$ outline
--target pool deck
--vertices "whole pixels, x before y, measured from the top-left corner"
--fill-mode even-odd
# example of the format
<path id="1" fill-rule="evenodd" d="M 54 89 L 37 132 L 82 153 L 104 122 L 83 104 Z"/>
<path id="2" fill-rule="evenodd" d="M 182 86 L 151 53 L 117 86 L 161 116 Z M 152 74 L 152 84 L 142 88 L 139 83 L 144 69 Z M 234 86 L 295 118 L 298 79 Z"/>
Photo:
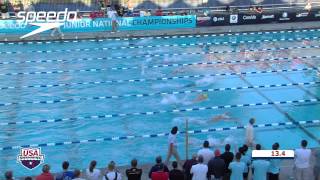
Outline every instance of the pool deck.
<path id="1" fill-rule="evenodd" d="M 224 26 L 210 27 L 205 27 L 190 29 L 163 30 L 159 31 L 155 30 L 141 31 L 125 31 L 113 33 L 108 32 L 90 33 L 66 33 L 63 40 L 88 39 L 118 38 L 142 37 L 151 36 L 183 35 L 198 34 L 226 33 L 248 32 L 265 31 L 293 30 L 300 29 L 307 29 L 320 28 L 320 22 L 300 22 L 298 23 L 265 24 L 253 25 Z M 293 160 L 284 160 L 281 167 L 280 180 L 285 180 L 292 179 L 293 175 Z M 25 41 L 39 41 L 58 40 L 62 40 L 58 37 L 51 37 L 50 34 L 40 34 L 24 40 Z M 0 33 L 0 42 L 7 42 L 22 41 L 18 38 L 21 36 L 15 35 L 5 36 Z M 147 176 L 152 164 L 145 164 L 140 166 L 143 170 L 143 180 L 147 180 L 149 178 Z M 129 166 L 123 166 L 118 168 L 124 177 L 125 175 L 125 170 Z M 310 177 L 311 180 L 315 179 L 312 177 Z M 114 157 L 116 162 L 117 157 Z M 23 179 L 23 177 L 19 177 L 21 178 L 16 179 Z M 104 169 L 101 170 L 104 172 Z M 312 169 L 309 171 L 312 172 Z M 313 160 L 314 163 L 314 157 Z"/>
<path id="2" fill-rule="evenodd" d="M 301 29 L 307 29 L 320 28 L 320 22 L 316 21 L 311 22 L 306 22 L 284 23 L 265 24 L 253 25 L 245 25 L 225 26 L 205 27 L 201 27 L 189 29 L 160 30 L 131 31 L 123 31 L 112 33 L 110 31 L 90 33 L 65 33 L 63 40 L 90 39 L 116 38 L 142 37 L 151 36 L 157 36 L 180 35 L 201 34 L 224 33 L 251 32 L 264 31 L 294 30 Z M 19 37 L 22 35 L 6 35 L 0 34 L 0 42 L 15 41 L 39 41 L 58 40 L 62 40 L 59 36 L 52 37 L 48 33 L 37 35 L 21 40 Z"/>

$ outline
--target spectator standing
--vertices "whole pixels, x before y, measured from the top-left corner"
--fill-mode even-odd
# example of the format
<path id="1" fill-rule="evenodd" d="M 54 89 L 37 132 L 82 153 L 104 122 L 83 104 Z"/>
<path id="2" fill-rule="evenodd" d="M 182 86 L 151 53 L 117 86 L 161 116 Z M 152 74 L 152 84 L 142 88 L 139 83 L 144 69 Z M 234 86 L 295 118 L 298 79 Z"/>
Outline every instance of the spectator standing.
<path id="1" fill-rule="evenodd" d="M 18 3 L 15 3 L 13 7 L 16 17 L 19 11 L 23 11 L 24 9 L 23 5 L 21 1 L 18 1 Z"/>
<path id="2" fill-rule="evenodd" d="M 47 164 L 45 164 L 42 169 L 42 171 L 43 173 L 36 177 L 36 180 L 54 180 L 54 176 L 50 173 L 50 166 Z"/>
<path id="3" fill-rule="evenodd" d="M 295 174 L 296 180 L 309 180 L 310 174 L 309 170 L 310 168 L 310 167 L 311 150 L 306 148 L 308 143 L 306 140 L 302 140 L 301 143 L 301 148 L 295 150 L 295 158 L 294 162 L 295 166 Z"/>
<path id="4" fill-rule="evenodd" d="M 172 155 L 174 156 L 178 163 L 178 164 L 180 163 L 180 159 L 177 148 L 177 139 L 176 141 L 178 131 L 178 127 L 176 126 L 174 127 L 173 127 L 170 134 L 169 133 L 168 142 L 168 147 L 169 145 L 168 150 L 169 148 L 168 153 L 165 163 L 165 164 L 169 164 L 168 163 Z"/>
<path id="5" fill-rule="evenodd" d="M 109 8 L 109 10 L 107 12 L 108 18 L 110 18 L 112 22 L 112 32 L 116 32 L 118 28 L 117 16 L 117 12 L 113 9 L 115 8 Z"/>
<path id="6" fill-rule="evenodd" d="M 315 161 L 314 172 L 315 178 L 316 180 L 320 180 L 320 171 L 319 173 L 320 169 L 320 149 L 316 149 L 315 152 Z"/>
<path id="7" fill-rule="evenodd" d="M 233 161 L 234 155 L 232 152 L 230 152 L 231 147 L 230 144 L 226 144 L 225 147 L 225 152 L 221 155 L 221 159 L 223 159 L 225 163 L 225 172 L 224 179 L 226 180 L 230 178 L 231 171 L 228 168 L 230 163 Z"/>
<path id="8" fill-rule="evenodd" d="M 173 161 L 172 164 L 173 169 L 169 172 L 169 179 L 172 180 L 184 180 L 184 172 L 183 174 L 182 170 L 178 169 L 178 163 L 175 161 Z"/>
<path id="9" fill-rule="evenodd" d="M 96 169 L 97 162 L 95 160 L 91 161 L 91 162 L 88 169 L 86 171 L 86 179 L 89 180 L 102 180 L 100 179 L 101 171 L 98 169 Z"/>
<path id="10" fill-rule="evenodd" d="M 150 169 L 149 174 L 149 178 L 151 178 L 152 173 L 155 172 L 159 171 L 162 167 L 163 169 L 163 171 L 169 173 L 169 171 L 168 167 L 164 164 L 163 165 L 161 156 L 158 156 L 156 159 L 156 164 Z"/>
<path id="11" fill-rule="evenodd" d="M 192 159 L 186 160 L 183 166 L 184 173 L 185 173 L 186 180 L 191 180 L 192 178 L 192 176 L 190 172 L 192 166 L 197 164 L 198 163 L 197 160 L 197 156 L 198 155 L 194 154 L 192 155 Z"/>
<path id="12" fill-rule="evenodd" d="M 81 171 L 79 169 L 75 169 L 73 173 L 74 175 L 74 179 L 72 180 L 86 180 L 82 178 L 81 177 Z"/>
<path id="13" fill-rule="evenodd" d="M 158 169 L 158 171 L 152 172 L 151 177 L 152 180 L 169 180 L 169 173 L 165 171 L 165 165 L 163 164 L 161 164 Z"/>
<path id="14" fill-rule="evenodd" d="M 68 161 L 64 161 L 62 164 L 62 166 L 63 172 L 59 174 L 56 176 L 56 180 L 69 180 L 74 179 L 74 173 L 72 171 L 68 171 L 69 166 L 69 162 Z"/>
<path id="15" fill-rule="evenodd" d="M 161 7 L 159 6 L 155 13 L 156 16 L 163 16 L 163 12 Z"/>
<path id="16" fill-rule="evenodd" d="M 253 147 L 254 145 L 254 128 L 253 126 L 255 122 L 255 119 L 253 118 L 252 117 L 249 121 L 249 122 L 246 128 L 246 143 L 249 147 Z"/>
<path id="17" fill-rule="evenodd" d="M 245 170 L 246 164 L 240 161 L 241 157 L 241 153 L 239 152 L 238 152 L 235 157 L 236 157 L 236 161 L 230 163 L 228 168 L 232 171 L 231 172 L 230 180 L 243 180 L 243 174 Z"/>
<path id="18" fill-rule="evenodd" d="M 5 180 L 13 180 L 13 172 L 11 171 L 6 171 L 4 175 L 5 176 Z"/>
<path id="19" fill-rule="evenodd" d="M 204 165 L 204 160 L 202 156 L 200 156 L 202 155 L 198 156 L 198 164 L 192 166 L 190 173 L 193 175 L 192 178 L 192 180 L 207 180 L 208 167 L 205 163 Z"/>
<path id="20" fill-rule="evenodd" d="M 267 180 L 267 173 L 270 166 L 270 162 L 266 160 L 262 159 L 257 159 L 259 160 L 255 160 L 252 162 L 253 176 L 253 180 Z M 259 144 L 256 145 L 256 150 L 261 150 L 261 145 Z"/>
<path id="21" fill-rule="evenodd" d="M 147 12 L 146 10 L 145 16 L 151 16 L 152 15 L 151 12 L 150 8 Z"/>
<path id="22" fill-rule="evenodd" d="M 246 147 L 245 149 L 246 146 L 242 147 L 241 148 L 240 146 L 239 151 L 241 154 L 242 155 L 240 161 L 244 163 L 245 165 L 245 169 L 243 175 L 244 179 L 247 179 L 248 177 L 249 167 L 251 163 L 251 158 L 248 156 L 247 156 L 245 152 L 246 150 L 245 151 Z"/>
<path id="23" fill-rule="evenodd" d="M 146 11 L 143 9 L 142 8 L 139 12 L 139 16 L 142 17 L 146 16 Z"/>
<path id="24" fill-rule="evenodd" d="M 8 19 L 10 18 L 9 11 L 9 2 L 7 1 L 2 1 L 4 2 L 0 2 L 0 10 L 2 18 L 3 19 Z"/>
<path id="25" fill-rule="evenodd" d="M 271 159 L 270 162 L 269 171 L 268 169 L 268 174 L 269 180 L 279 180 L 280 166 L 281 160 L 279 159 Z M 272 146 L 272 150 L 277 150 L 279 149 L 279 145 L 278 143 L 274 143 Z"/>
<path id="26" fill-rule="evenodd" d="M 116 169 L 116 165 L 114 161 L 111 161 L 108 165 L 106 174 L 103 176 L 103 180 L 121 180 L 122 178 L 121 173 L 119 173 Z"/>
<path id="27" fill-rule="evenodd" d="M 136 159 L 133 159 L 131 162 L 131 168 L 126 170 L 126 173 L 128 180 L 141 180 L 142 173 L 142 169 L 137 168 L 138 163 Z"/>
<path id="28" fill-rule="evenodd" d="M 214 155 L 215 155 L 208 163 L 208 179 L 211 180 L 222 180 L 224 176 L 225 172 L 225 163 L 223 159 L 221 159 L 220 150 L 216 149 Z"/>
<path id="29" fill-rule="evenodd" d="M 200 156 L 200 155 L 202 156 L 204 160 L 204 164 L 208 164 L 209 160 L 213 158 L 214 156 L 214 154 L 212 150 L 211 151 L 209 147 L 209 143 L 208 141 L 204 141 L 203 146 L 203 148 L 198 151 L 197 155 Z"/>

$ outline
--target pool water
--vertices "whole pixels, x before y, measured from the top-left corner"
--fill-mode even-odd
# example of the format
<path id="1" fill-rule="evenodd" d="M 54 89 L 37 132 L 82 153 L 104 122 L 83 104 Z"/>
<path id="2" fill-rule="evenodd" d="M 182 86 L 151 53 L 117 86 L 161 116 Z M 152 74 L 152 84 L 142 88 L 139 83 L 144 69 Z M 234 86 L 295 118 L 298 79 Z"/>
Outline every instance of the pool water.
<path id="1" fill-rule="evenodd" d="M 100 140 L 93 142 L 85 140 L 123 136 L 133 136 L 163 133 L 168 133 L 173 126 L 178 126 L 181 131 L 185 131 L 185 123 L 188 119 L 189 130 L 196 130 L 242 126 L 246 125 L 251 117 L 255 117 L 257 125 L 273 123 L 306 121 L 320 119 L 320 107 L 319 102 L 320 94 L 318 69 L 320 62 L 319 46 L 320 29 L 307 30 L 229 34 L 178 36 L 125 39 L 92 40 L 61 42 L 5 43 L 0 44 L 0 127 L 0 174 L 9 169 L 14 170 L 15 176 L 35 175 L 41 172 L 40 167 L 30 171 L 22 167 L 16 160 L 20 150 L 17 146 L 57 143 L 42 147 L 42 152 L 45 156 L 45 163 L 51 164 L 53 173 L 59 171 L 63 160 L 68 160 L 73 168 L 86 168 L 91 160 L 97 160 L 100 168 L 105 167 L 110 160 L 116 161 L 117 165 L 128 165 L 132 158 L 137 158 L 140 163 L 153 163 L 155 156 L 162 155 L 164 159 L 167 152 L 167 136 L 111 140 Z M 310 147 L 319 147 L 320 125 L 316 123 L 301 126 L 255 127 L 256 142 L 262 144 L 264 149 L 270 149 L 273 142 L 279 142 L 282 149 L 292 149 L 298 147 L 302 139 L 308 139 Z M 189 156 L 200 148 L 204 140 L 208 139 L 214 148 L 222 148 L 228 142 L 235 148 L 244 143 L 244 129 L 189 134 Z M 185 160 L 185 135 L 181 133 L 178 137 L 178 149 L 181 157 Z M 226 113 L 233 119 L 228 120 L 212 121 L 214 117 Z M 298 86 L 291 83 L 303 83 Z M 253 85 L 257 88 L 245 88 Z"/>

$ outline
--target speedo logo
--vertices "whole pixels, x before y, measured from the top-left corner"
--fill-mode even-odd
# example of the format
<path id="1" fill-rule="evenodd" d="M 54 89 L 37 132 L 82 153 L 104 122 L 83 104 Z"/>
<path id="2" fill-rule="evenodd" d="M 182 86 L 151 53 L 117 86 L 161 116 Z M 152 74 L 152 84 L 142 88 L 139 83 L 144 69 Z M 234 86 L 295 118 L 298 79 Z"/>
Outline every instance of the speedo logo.
<path id="1" fill-rule="evenodd" d="M 32 12 L 34 11 L 29 12 L 21 11 L 17 14 L 18 22 L 20 23 L 24 23 L 36 26 L 40 27 L 39 28 L 19 38 L 22 38 L 20 39 L 26 38 L 31 36 L 51 29 L 58 28 L 64 24 L 64 22 L 69 21 L 73 21 L 77 20 L 77 12 L 75 11 L 69 11 L 66 7 L 65 11 L 61 11 L 57 12 L 53 11 L 45 12 L 46 11 Z"/>

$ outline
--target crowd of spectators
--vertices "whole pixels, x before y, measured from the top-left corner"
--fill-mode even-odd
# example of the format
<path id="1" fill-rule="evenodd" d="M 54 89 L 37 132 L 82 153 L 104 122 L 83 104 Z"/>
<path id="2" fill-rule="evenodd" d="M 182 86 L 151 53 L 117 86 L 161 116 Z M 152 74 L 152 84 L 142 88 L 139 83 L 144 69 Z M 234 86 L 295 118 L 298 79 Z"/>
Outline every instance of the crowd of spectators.
<path id="1" fill-rule="evenodd" d="M 168 166 L 169 163 L 163 163 L 161 156 L 156 157 L 156 164 L 152 166 L 148 173 L 148 177 L 152 180 L 247 180 L 251 179 L 249 174 L 252 174 L 252 180 L 278 180 L 281 167 L 281 159 L 255 159 L 251 157 L 251 149 L 245 144 L 233 152 L 231 150 L 231 145 L 226 143 L 224 152 L 221 154 L 219 148 L 213 151 L 210 147 L 208 141 L 204 141 L 203 148 L 199 150 L 197 154 L 193 154 L 191 159 L 186 160 L 180 168 L 179 162 L 175 161 L 171 162 L 171 170 Z M 121 174 L 118 170 L 114 161 L 111 161 L 107 166 L 105 171 L 97 169 L 97 161 L 91 161 L 88 168 L 83 172 L 78 169 L 72 170 L 74 171 L 69 170 L 69 162 L 65 161 L 62 164 L 62 172 L 54 175 L 50 171 L 50 166 L 46 163 L 42 168 L 42 173 L 34 178 L 30 177 L 26 177 L 25 180 L 104 180 L 120 180 L 124 179 L 133 180 L 141 180 L 144 173 L 142 169 L 138 168 L 138 161 L 134 158 L 131 162 L 131 167 L 126 170 L 124 174 Z M 295 150 L 294 169 L 294 175 L 296 180 L 311 180 L 311 158 L 312 154 L 311 149 L 307 148 L 308 142 L 305 140 L 301 140 L 301 147 Z M 6 180 L 13 180 L 13 171 L 7 171 L 4 175 Z M 275 143 L 271 146 L 273 150 L 278 150 L 280 147 L 279 143 Z M 256 144 L 254 150 L 261 150 L 262 148 L 260 144 Z M 315 177 L 319 177 L 319 170 L 315 169 Z M 315 166 L 315 168 L 319 168 L 319 157 Z M 319 153 L 315 155 L 320 156 Z"/>

